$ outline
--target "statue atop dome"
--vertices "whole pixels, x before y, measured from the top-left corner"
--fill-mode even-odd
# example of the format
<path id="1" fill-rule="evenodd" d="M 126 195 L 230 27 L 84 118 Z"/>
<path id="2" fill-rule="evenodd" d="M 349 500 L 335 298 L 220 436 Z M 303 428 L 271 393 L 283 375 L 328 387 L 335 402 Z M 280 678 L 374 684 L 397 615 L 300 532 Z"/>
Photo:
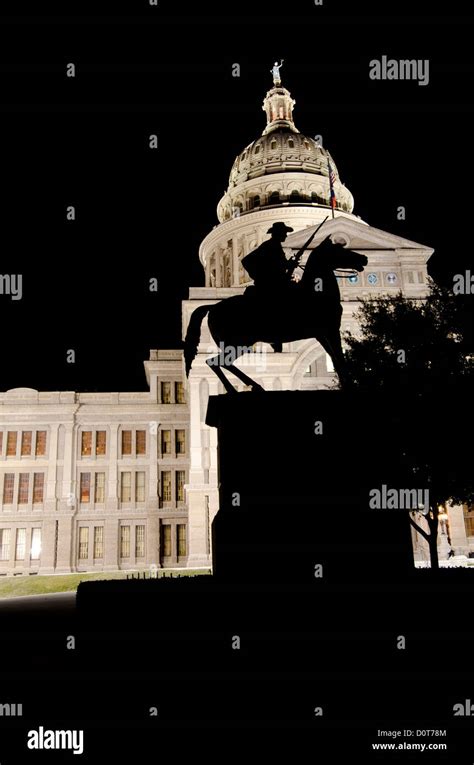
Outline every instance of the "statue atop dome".
<path id="1" fill-rule="evenodd" d="M 273 76 L 273 81 L 275 86 L 280 86 L 281 84 L 280 70 L 284 62 L 284 58 L 283 60 L 282 58 L 279 65 L 278 62 L 274 62 L 274 65 L 271 71 L 271 72 Z"/>

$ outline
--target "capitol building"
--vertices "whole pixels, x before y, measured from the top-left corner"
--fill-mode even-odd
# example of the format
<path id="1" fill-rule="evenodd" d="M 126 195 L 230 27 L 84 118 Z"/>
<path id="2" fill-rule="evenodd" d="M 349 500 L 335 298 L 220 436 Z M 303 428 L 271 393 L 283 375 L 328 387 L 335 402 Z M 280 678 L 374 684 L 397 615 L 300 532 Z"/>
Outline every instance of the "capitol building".
<path id="1" fill-rule="evenodd" d="M 83 393 L 70 391 L 42 392 L 28 388 L 17 388 L 0 393 L 0 576 L 95 571 L 148 570 L 151 566 L 205 568 L 211 567 L 211 525 L 218 508 L 217 465 L 217 431 L 205 424 L 208 397 L 224 392 L 221 384 L 205 360 L 216 353 L 205 322 L 200 345 L 189 378 L 185 377 L 182 350 L 152 350 L 144 364 L 148 390 L 144 392 Z M 205 273 L 205 287 L 190 288 L 188 299 L 182 302 L 183 339 L 194 309 L 243 292 L 249 281 L 241 260 L 267 238 L 270 225 L 281 220 L 294 229 L 283 245 L 289 256 L 300 247 L 325 217 L 329 218 L 314 239 L 315 245 L 328 236 L 367 256 L 369 262 L 363 273 L 339 280 L 343 308 L 342 329 L 356 331 L 357 298 L 401 292 L 410 297 L 423 298 L 427 292 L 427 263 L 433 249 L 371 226 L 353 213 L 355 199 L 341 180 L 335 161 L 319 141 L 298 131 L 294 119 L 295 100 L 276 76 L 262 103 L 266 121 L 262 134 L 242 149 L 231 167 L 228 188 L 217 206 L 217 223 L 200 245 L 199 258 Z M 328 355 L 314 339 L 285 343 L 280 354 L 264 343 L 235 363 L 267 390 L 315 390 L 332 386 L 336 380 Z M 448 509 L 452 545 L 456 553 L 468 555 L 474 547 L 474 521 L 461 506 Z M 415 558 L 426 558 L 426 545 L 413 532 Z M 332 215 L 328 159 L 333 170 L 335 209 Z M 235 381 L 239 391 L 246 386 Z"/>

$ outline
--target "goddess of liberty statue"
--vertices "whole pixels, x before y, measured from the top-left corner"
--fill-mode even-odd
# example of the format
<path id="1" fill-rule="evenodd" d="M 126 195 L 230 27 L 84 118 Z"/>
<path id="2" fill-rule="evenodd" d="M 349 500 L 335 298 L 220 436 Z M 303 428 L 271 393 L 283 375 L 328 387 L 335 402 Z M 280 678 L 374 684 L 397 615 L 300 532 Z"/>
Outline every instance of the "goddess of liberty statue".
<path id="1" fill-rule="evenodd" d="M 271 71 L 271 72 L 273 76 L 273 81 L 276 86 L 277 86 L 281 85 L 280 70 L 283 64 L 284 60 L 282 58 L 279 65 L 278 62 L 274 62 L 274 65 Z"/>

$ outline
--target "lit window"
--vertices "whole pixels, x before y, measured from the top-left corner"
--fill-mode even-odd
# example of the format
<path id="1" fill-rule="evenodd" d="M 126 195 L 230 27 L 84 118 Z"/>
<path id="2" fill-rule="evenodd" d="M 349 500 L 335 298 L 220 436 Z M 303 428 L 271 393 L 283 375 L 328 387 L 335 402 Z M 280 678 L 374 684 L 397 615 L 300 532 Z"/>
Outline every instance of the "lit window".
<path id="1" fill-rule="evenodd" d="M 184 501 L 184 493 L 185 475 L 185 471 L 179 470 L 176 473 L 176 500 L 180 502 Z"/>
<path id="2" fill-rule="evenodd" d="M 121 526 L 120 533 L 120 558 L 130 558 L 130 526 Z"/>
<path id="3" fill-rule="evenodd" d="M 97 431 L 96 436 L 96 455 L 103 456 L 106 454 L 106 431 Z"/>
<path id="4" fill-rule="evenodd" d="M 175 399 L 176 403 L 180 404 L 184 404 L 185 402 L 185 397 L 184 384 L 181 382 L 176 382 L 175 385 Z M 0 446 L 0 451 L 1 449 L 1 444 Z"/>
<path id="5" fill-rule="evenodd" d="M 91 473 L 80 473 L 80 503 L 90 503 L 90 493 Z"/>
<path id="6" fill-rule="evenodd" d="M 135 498 L 137 502 L 145 502 L 145 472 L 141 471 L 136 473 L 135 479 L 136 481 L 136 487 Z"/>
<path id="7" fill-rule="evenodd" d="M 178 553 L 178 557 L 182 557 L 186 556 L 187 552 L 186 537 L 186 525 L 180 523 L 177 527 L 177 539 Z"/>
<path id="8" fill-rule="evenodd" d="M 132 434 L 130 430 L 122 430 L 122 455 L 131 455 L 132 437 L 131 439 Z"/>
<path id="9" fill-rule="evenodd" d="M 29 484 L 29 480 L 30 476 L 26 473 L 20 473 L 19 479 L 18 504 L 28 504 Z"/>
<path id="10" fill-rule="evenodd" d="M 78 556 L 80 560 L 84 560 L 88 558 L 88 549 L 89 531 L 88 527 L 79 527 L 79 547 Z"/>
<path id="11" fill-rule="evenodd" d="M 25 556 L 26 548 L 26 528 L 18 528 L 16 532 L 15 560 L 24 560 Z"/>
<path id="12" fill-rule="evenodd" d="M 3 498 L 3 504 L 13 504 L 14 482 L 15 477 L 13 473 L 7 473 L 4 475 Z"/>
<path id="13" fill-rule="evenodd" d="M 176 454 L 185 454 L 185 430 L 181 429 L 177 429 L 175 434 L 176 442 Z"/>
<path id="14" fill-rule="evenodd" d="M 7 437 L 7 456 L 16 456 L 17 446 L 17 432 L 8 432 Z"/>
<path id="15" fill-rule="evenodd" d="M 162 499 L 162 500 L 166 502 L 171 502 L 171 471 L 163 471 L 161 474 Z"/>
<path id="16" fill-rule="evenodd" d="M 33 528 L 32 531 L 30 556 L 31 560 L 39 560 L 41 552 L 41 528 Z"/>
<path id="17" fill-rule="evenodd" d="M 105 503 L 105 472 L 100 472 L 95 474 L 94 499 L 95 503 Z"/>
<path id="18" fill-rule="evenodd" d="M 164 404 L 170 404 L 171 402 L 171 382 L 161 382 L 161 402 Z"/>
<path id="19" fill-rule="evenodd" d="M 162 454 L 171 454 L 171 430 L 161 430 L 161 448 Z"/>
<path id="20" fill-rule="evenodd" d="M 31 455 L 32 437 L 32 431 L 26 431 L 22 433 L 21 444 L 21 456 L 27 456 Z"/>
<path id="21" fill-rule="evenodd" d="M 43 503 L 44 499 L 44 473 L 34 473 L 33 482 L 33 504 Z"/>
<path id="22" fill-rule="evenodd" d="M 103 525 L 98 527 L 94 527 L 94 558 L 97 559 L 103 558 Z"/>
<path id="23" fill-rule="evenodd" d="M 36 445 L 35 450 L 36 456 L 45 456 L 46 452 L 46 431 L 37 431 L 36 436 Z"/>
<path id="24" fill-rule="evenodd" d="M 121 472 L 121 502 L 131 502 L 131 472 Z"/>
<path id="25" fill-rule="evenodd" d="M 81 456 L 90 456 L 92 451 L 92 431 L 86 431 L 81 433 Z"/>
<path id="26" fill-rule="evenodd" d="M 171 540 L 171 524 L 163 524 L 161 528 L 162 534 L 162 553 L 163 557 L 171 557 L 172 552 L 171 547 L 172 549 Z"/>
<path id="27" fill-rule="evenodd" d="M 135 549 L 135 558 L 141 558 L 145 556 L 145 526 L 143 525 L 136 526 Z"/>
<path id="28" fill-rule="evenodd" d="M 9 560 L 10 556 L 10 539 L 11 533 L 10 529 L 0 529 L 0 561 Z"/>
<path id="29" fill-rule="evenodd" d="M 136 430 L 136 455 L 146 455 L 146 430 Z"/>

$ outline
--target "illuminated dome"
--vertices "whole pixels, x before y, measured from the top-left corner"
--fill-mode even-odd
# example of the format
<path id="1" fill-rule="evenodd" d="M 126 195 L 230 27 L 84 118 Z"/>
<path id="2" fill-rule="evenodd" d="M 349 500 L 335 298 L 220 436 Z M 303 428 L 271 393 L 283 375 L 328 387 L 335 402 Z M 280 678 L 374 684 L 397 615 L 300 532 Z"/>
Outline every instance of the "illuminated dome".
<path id="1" fill-rule="evenodd" d="M 218 206 L 218 218 L 221 223 L 237 214 L 242 215 L 257 208 L 285 204 L 307 204 L 330 207 L 329 162 L 333 173 L 336 210 L 352 213 L 354 202 L 352 195 L 340 180 L 338 171 L 330 153 L 315 139 L 301 134 L 293 123 L 293 108 L 295 103 L 289 91 L 280 84 L 267 92 L 263 105 L 267 118 L 267 124 L 261 136 L 248 145 L 236 158 L 230 173 L 228 189 Z"/>

